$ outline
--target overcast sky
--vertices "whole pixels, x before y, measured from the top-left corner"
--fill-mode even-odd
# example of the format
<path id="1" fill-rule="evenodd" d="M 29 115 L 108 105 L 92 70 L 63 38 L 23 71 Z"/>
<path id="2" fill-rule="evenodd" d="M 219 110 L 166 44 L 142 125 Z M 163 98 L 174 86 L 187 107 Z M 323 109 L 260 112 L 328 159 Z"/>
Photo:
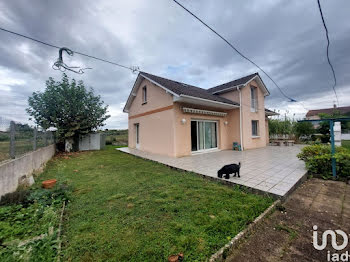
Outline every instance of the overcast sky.
<path id="1" fill-rule="evenodd" d="M 172 1 L 168 0 L 89 1 L 0 0 L 0 26 L 41 40 L 120 63 L 128 66 L 137 65 L 144 71 L 204 88 L 208 88 L 247 75 L 258 70 L 231 50 L 226 44 Z M 227 38 L 242 52 L 258 64 L 273 77 L 287 95 L 303 102 L 307 109 L 331 107 L 336 99 L 332 89 L 333 78 L 326 57 L 326 39 L 318 9 L 316 0 L 303 1 L 253 0 L 198 1 L 178 0 Z M 34 91 L 43 91 L 48 77 L 61 78 L 61 72 L 52 70 L 51 66 L 57 60 L 58 50 L 0 31 L 0 117 L 23 122 L 29 121 L 25 111 L 28 96 Z M 86 85 L 94 87 L 95 91 L 109 106 L 111 117 L 107 122 L 107 128 L 127 128 L 127 115 L 121 111 L 137 76 L 128 70 L 77 55 L 66 59 L 66 64 L 93 67 L 82 75 L 67 73 L 71 77 L 85 81 Z M 327 1 L 321 0 L 323 11 L 330 35 L 331 46 L 330 57 L 335 69 L 338 83 L 337 90 L 341 107 L 350 104 L 350 25 L 349 17 L 350 0 Z M 288 103 L 272 83 L 260 71 L 260 73 L 271 94 L 266 100 L 266 106 L 271 109 L 287 110 L 300 116 L 306 112 L 300 103 Z"/>

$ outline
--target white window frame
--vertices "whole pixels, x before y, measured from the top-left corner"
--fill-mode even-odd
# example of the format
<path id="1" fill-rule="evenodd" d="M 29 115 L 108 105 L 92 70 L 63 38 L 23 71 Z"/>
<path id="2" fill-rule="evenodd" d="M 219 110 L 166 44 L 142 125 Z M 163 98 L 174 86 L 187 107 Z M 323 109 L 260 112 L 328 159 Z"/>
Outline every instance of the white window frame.
<path id="1" fill-rule="evenodd" d="M 194 151 L 193 152 L 191 147 L 191 150 L 192 154 L 194 154 L 204 152 L 208 152 L 218 150 L 219 140 L 219 121 L 215 120 L 211 120 L 197 119 L 191 119 L 191 122 L 212 122 L 216 123 L 216 146 L 215 148 L 203 149 Z M 199 141 L 199 137 L 198 132 L 199 132 L 198 128 L 198 124 L 196 124 L 197 140 L 197 147 L 198 149 Z M 205 142 L 205 136 L 204 138 L 204 144 Z"/>
<path id="2" fill-rule="evenodd" d="M 135 129 L 135 141 L 136 149 L 139 149 L 140 147 L 140 125 L 139 123 L 135 123 L 134 125 Z"/>
<path id="3" fill-rule="evenodd" d="M 259 130 L 259 120 L 251 120 L 251 127 L 252 133 L 251 133 L 253 138 L 258 138 L 260 137 Z M 256 134 L 253 133 L 253 123 L 256 123 Z"/>
<path id="4" fill-rule="evenodd" d="M 147 86 L 144 86 L 142 89 L 142 104 L 146 104 L 147 102 Z"/>
<path id="5" fill-rule="evenodd" d="M 251 112 L 257 112 L 258 110 L 258 102 L 257 91 L 257 87 L 253 86 L 250 86 L 251 98 Z"/>

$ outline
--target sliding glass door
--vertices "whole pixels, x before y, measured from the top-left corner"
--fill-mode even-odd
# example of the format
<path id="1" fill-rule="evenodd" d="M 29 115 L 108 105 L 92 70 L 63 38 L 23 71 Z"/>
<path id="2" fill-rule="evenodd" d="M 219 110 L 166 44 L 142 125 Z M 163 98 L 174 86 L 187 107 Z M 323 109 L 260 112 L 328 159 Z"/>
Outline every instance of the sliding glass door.
<path id="1" fill-rule="evenodd" d="M 217 148 L 217 122 L 213 121 L 193 120 L 191 122 L 191 139 L 192 151 L 198 151 L 210 149 L 215 148 Z"/>

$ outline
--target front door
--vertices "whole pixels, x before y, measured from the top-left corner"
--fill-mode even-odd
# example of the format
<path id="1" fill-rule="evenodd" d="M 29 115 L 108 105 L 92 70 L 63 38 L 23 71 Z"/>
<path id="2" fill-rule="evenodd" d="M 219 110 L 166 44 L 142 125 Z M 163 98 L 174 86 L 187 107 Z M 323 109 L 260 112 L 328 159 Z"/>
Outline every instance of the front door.
<path id="1" fill-rule="evenodd" d="M 139 123 L 135 124 L 135 132 L 136 144 L 136 148 L 138 149 L 140 148 L 140 144 L 139 131 L 139 124 L 137 124 Z"/>
<path id="2" fill-rule="evenodd" d="M 192 120 L 191 123 L 191 144 L 192 150 L 193 152 L 198 151 L 202 151 L 217 148 L 217 122 L 215 121 L 197 120 Z"/>

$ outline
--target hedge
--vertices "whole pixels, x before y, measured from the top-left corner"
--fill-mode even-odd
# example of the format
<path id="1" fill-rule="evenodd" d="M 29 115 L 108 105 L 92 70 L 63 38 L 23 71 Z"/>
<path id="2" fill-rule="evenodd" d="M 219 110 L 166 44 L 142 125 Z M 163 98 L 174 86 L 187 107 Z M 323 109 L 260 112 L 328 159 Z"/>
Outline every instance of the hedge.
<path id="1" fill-rule="evenodd" d="M 310 174 L 315 174 L 320 175 L 325 178 L 329 178 L 332 174 L 331 151 L 331 147 L 328 145 L 311 145 L 303 148 L 301 153 L 298 154 L 298 158 L 305 161 L 306 167 Z M 337 175 L 340 177 L 350 178 L 350 151 L 345 148 L 341 147 L 336 147 L 335 160 L 336 158 L 336 167 Z"/>

